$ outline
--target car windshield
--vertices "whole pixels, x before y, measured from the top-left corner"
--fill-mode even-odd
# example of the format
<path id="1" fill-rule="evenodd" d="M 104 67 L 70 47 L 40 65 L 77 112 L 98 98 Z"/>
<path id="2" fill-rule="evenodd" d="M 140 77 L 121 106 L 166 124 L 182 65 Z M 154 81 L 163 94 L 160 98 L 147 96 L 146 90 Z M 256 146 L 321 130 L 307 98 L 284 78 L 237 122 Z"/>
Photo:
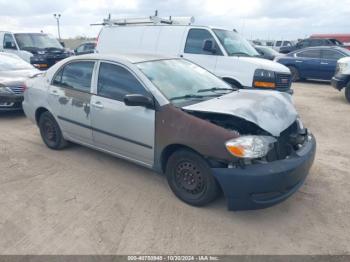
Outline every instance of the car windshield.
<path id="1" fill-rule="evenodd" d="M 185 60 L 175 59 L 168 60 L 161 60 L 138 63 L 137 66 L 146 76 L 164 95 L 168 100 L 175 104 L 184 103 L 184 102 L 188 104 L 194 103 L 199 100 L 201 101 L 211 99 L 211 98 L 221 96 L 230 92 L 234 91 L 234 89 L 223 81 L 199 66 Z"/>
<path id="2" fill-rule="evenodd" d="M 33 69 L 33 68 L 30 64 L 19 58 L 14 57 L 7 55 L 0 55 L 0 71 L 4 71 L 19 70 Z"/>
<path id="3" fill-rule="evenodd" d="M 48 48 L 56 48 L 61 49 L 63 48 L 61 44 L 59 43 L 57 39 L 47 34 L 26 34 L 22 33 L 24 34 L 15 34 L 15 37 L 20 49 L 33 48 L 43 49 Z"/>
<path id="4" fill-rule="evenodd" d="M 224 47 L 229 56 L 250 56 L 252 57 L 260 55 L 258 53 L 251 44 L 237 33 L 233 31 L 224 30 L 218 29 L 214 29 L 213 31 L 219 39 L 219 40 Z"/>

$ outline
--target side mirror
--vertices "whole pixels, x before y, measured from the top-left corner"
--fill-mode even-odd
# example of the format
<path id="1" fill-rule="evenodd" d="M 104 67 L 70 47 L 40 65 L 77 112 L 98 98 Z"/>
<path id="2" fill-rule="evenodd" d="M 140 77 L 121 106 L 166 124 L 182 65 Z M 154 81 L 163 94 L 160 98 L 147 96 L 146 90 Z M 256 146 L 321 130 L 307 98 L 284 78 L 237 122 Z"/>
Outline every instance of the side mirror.
<path id="1" fill-rule="evenodd" d="M 130 106 L 139 106 L 144 107 L 150 109 L 154 109 L 154 102 L 152 98 L 139 94 L 129 94 L 124 97 L 124 101 L 125 105 Z"/>
<path id="2" fill-rule="evenodd" d="M 62 46 L 63 47 L 65 47 L 65 44 L 62 40 L 60 43 Z"/>
<path id="3" fill-rule="evenodd" d="M 207 52 L 210 52 L 214 54 L 217 52 L 216 47 L 216 46 L 213 40 L 209 39 L 208 39 L 204 41 L 203 44 L 203 50 Z"/>
<path id="4" fill-rule="evenodd" d="M 5 44 L 4 48 L 7 49 L 12 49 L 16 50 L 17 49 L 15 45 L 11 42 L 5 42 Z"/>

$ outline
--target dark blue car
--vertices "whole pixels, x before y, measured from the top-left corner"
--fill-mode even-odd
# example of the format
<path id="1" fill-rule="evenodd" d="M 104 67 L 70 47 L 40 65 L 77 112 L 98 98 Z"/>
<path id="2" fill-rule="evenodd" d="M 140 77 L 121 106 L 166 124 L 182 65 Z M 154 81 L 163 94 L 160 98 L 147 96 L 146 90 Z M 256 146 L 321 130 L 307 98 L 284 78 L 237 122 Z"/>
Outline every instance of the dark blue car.
<path id="1" fill-rule="evenodd" d="M 284 56 L 278 57 L 274 60 L 286 66 L 290 69 L 292 76 L 292 80 L 296 81 L 308 79 L 331 80 L 335 73 L 337 62 L 340 58 L 350 56 L 350 51 L 344 48 L 335 46 L 329 47 L 323 46 L 325 47 L 312 47 L 298 50 L 290 53 Z"/>

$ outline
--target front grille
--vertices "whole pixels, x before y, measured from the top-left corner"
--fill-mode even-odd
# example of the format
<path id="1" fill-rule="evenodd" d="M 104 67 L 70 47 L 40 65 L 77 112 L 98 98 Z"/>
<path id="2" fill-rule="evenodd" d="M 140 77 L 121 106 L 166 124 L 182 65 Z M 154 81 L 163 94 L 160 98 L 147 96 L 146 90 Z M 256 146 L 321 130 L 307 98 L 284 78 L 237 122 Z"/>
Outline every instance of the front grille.
<path id="1" fill-rule="evenodd" d="M 14 87 L 9 87 L 13 93 L 18 94 L 16 95 L 20 95 L 23 94 L 24 90 L 24 86 L 16 86 Z"/>
<path id="2" fill-rule="evenodd" d="M 276 88 L 279 89 L 289 89 L 291 85 L 292 79 L 290 74 L 276 74 Z"/>

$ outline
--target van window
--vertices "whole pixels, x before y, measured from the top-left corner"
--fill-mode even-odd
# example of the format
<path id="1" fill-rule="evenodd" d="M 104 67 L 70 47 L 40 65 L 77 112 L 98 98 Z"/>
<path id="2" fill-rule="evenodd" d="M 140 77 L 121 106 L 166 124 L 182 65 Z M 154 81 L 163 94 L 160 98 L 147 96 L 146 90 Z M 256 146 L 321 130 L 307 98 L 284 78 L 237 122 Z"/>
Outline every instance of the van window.
<path id="1" fill-rule="evenodd" d="M 55 85 L 63 87 L 70 88 L 85 92 L 91 92 L 91 82 L 93 70 L 95 62 L 85 61 L 80 61 L 78 62 L 73 62 L 66 65 L 56 74 L 53 81 L 53 85 Z"/>
<path id="2" fill-rule="evenodd" d="M 217 48 L 218 48 L 218 46 L 214 38 L 208 30 L 204 29 L 190 29 L 188 35 L 186 43 L 184 53 L 196 54 L 217 55 L 222 55 L 220 50 L 218 49 L 218 53 L 214 54 L 212 52 L 204 51 L 203 49 L 204 41 L 207 40 L 211 40 L 216 44 Z"/>
<path id="3" fill-rule="evenodd" d="M 280 47 L 282 45 L 282 41 L 277 41 L 275 46 L 278 47 Z"/>
<path id="4" fill-rule="evenodd" d="M 99 71 L 98 83 L 98 87 L 97 94 L 104 97 L 122 101 L 127 94 L 136 94 L 147 95 L 147 92 L 139 81 L 126 69 L 120 66 L 108 63 L 101 63 Z"/>
<path id="5" fill-rule="evenodd" d="M 8 49 L 17 49 L 14 38 L 13 37 L 11 34 L 5 34 L 4 37 L 3 44 L 3 48 Z"/>

